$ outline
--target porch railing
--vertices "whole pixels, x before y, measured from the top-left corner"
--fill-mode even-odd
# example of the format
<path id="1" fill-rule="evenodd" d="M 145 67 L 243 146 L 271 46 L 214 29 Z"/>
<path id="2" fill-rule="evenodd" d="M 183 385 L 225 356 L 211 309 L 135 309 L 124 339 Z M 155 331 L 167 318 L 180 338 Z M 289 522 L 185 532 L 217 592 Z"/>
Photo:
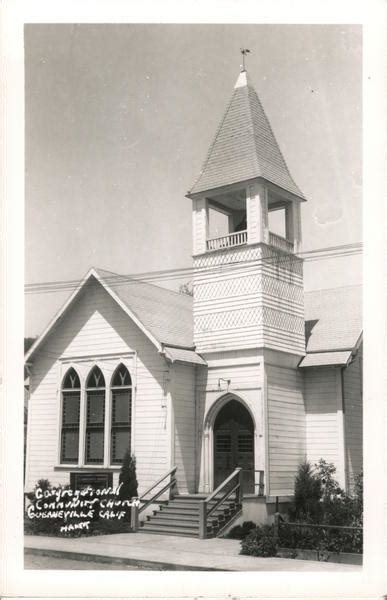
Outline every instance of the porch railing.
<path id="1" fill-rule="evenodd" d="M 131 508 L 131 527 L 132 531 L 138 531 L 140 521 L 139 517 L 141 512 L 156 501 L 161 495 L 167 491 L 169 491 L 169 498 L 171 499 L 173 495 L 173 489 L 176 485 L 176 478 L 175 476 L 177 467 L 175 466 L 156 482 L 146 490 L 138 500 L 140 505 L 134 504 Z M 163 485 L 161 489 L 157 490 L 158 487 L 169 478 L 169 480 Z M 147 495 L 155 490 L 156 490 L 150 498 L 146 498 Z"/>
<path id="2" fill-rule="evenodd" d="M 220 249 L 233 247 L 245 244 L 247 243 L 247 230 L 244 231 L 234 232 L 225 236 L 218 237 L 207 240 L 207 250 L 212 251 Z"/>
<path id="3" fill-rule="evenodd" d="M 269 232 L 269 244 L 281 250 L 288 252 L 293 252 L 294 250 L 294 243 L 281 236 L 273 233 L 274 232 Z"/>
<path id="4" fill-rule="evenodd" d="M 241 478 L 242 468 L 237 468 L 204 500 L 199 503 L 199 538 L 207 538 L 207 525 L 208 519 L 218 508 L 222 506 L 227 499 L 235 493 L 235 502 L 237 505 L 242 503 L 243 492 L 242 491 Z M 223 494 L 220 498 L 216 498 L 219 494 Z"/>

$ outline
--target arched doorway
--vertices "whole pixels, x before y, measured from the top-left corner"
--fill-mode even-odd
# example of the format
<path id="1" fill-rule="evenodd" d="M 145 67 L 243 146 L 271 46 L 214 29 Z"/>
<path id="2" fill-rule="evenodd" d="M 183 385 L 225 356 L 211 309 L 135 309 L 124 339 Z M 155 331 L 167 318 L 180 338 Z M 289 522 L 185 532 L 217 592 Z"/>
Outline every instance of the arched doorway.
<path id="1" fill-rule="evenodd" d="M 243 489 L 244 493 L 254 493 L 254 483 L 255 479 L 254 468 L 254 424 L 251 415 L 241 402 L 231 398 L 220 410 L 215 419 L 213 431 L 214 447 L 214 488 L 218 487 L 235 468 L 239 467 L 243 469 L 242 475 Z"/>

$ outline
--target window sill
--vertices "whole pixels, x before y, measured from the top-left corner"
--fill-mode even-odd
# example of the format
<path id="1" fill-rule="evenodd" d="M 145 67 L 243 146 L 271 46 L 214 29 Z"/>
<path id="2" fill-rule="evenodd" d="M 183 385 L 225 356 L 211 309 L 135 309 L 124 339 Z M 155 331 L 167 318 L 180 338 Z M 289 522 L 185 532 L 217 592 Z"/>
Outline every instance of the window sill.
<path id="1" fill-rule="evenodd" d="M 121 465 L 106 466 L 102 465 L 85 465 L 81 466 L 77 465 L 67 465 L 58 465 L 54 466 L 54 471 L 71 471 L 75 472 L 94 471 L 99 471 L 97 470 L 106 471 L 121 471 Z"/>

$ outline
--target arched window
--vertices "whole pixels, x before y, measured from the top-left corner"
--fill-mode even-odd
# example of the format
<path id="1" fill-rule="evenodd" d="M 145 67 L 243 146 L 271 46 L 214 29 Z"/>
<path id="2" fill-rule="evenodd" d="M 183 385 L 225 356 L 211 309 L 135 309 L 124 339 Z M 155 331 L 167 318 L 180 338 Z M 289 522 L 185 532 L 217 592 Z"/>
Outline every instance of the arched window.
<path id="1" fill-rule="evenodd" d="M 90 373 L 87 380 L 86 389 L 87 398 L 86 417 L 85 463 L 88 464 L 92 463 L 97 464 L 104 462 L 104 430 L 105 408 L 105 379 L 99 367 L 95 366 Z"/>
<path id="2" fill-rule="evenodd" d="M 62 383 L 62 417 L 61 440 L 61 463 L 78 463 L 79 441 L 80 407 L 80 382 L 79 377 L 74 368 L 70 368 L 67 372 Z"/>
<path id="3" fill-rule="evenodd" d="M 127 369 L 124 365 L 120 364 L 113 375 L 112 382 L 112 404 L 111 427 L 111 464 L 121 464 L 125 453 L 128 448 L 130 449 L 131 417 L 132 384 L 130 375 Z"/>

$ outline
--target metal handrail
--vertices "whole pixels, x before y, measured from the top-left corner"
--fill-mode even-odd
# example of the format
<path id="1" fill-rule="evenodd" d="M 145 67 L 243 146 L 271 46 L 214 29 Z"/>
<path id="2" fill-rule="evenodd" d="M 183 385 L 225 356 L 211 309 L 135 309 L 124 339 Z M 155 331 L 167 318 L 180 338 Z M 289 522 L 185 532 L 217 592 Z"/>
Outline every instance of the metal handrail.
<path id="1" fill-rule="evenodd" d="M 242 468 L 243 473 L 244 472 L 248 472 L 259 473 L 259 480 L 256 484 L 254 481 L 254 488 L 258 487 L 258 496 L 263 496 L 264 494 L 264 470 L 260 469 L 252 469 Z"/>
<path id="2" fill-rule="evenodd" d="M 150 486 L 142 495 L 140 499 L 141 500 L 158 485 L 165 479 L 170 475 L 174 475 L 177 469 L 177 467 L 175 466 L 163 476 L 155 483 Z"/>
<path id="3" fill-rule="evenodd" d="M 238 483 L 237 485 L 233 487 L 230 491 L 226 492 L 222 498 L 217 502 L 213 505 L 207 513 L 207 517 L 209 517 L 223 502 L 227 499 L 238 489 L 239 485 Z"/>
<path id="4" fill-rule="evenodd" d="M 131 528 L 134 532 L 138 531 L 139 527 L 139 514 L 146 508 L 151 504 L 155 502 L 165 491 L 170 490 L 170 497 L 172 494 L 172 490 L 176 483 L 176 479 L 174 476 L 178 467 L 175 466 L 149 488 L 145 491 L 139 499 L 139 501 L 144 503 L 140 507 L 136 504 L 132 505 L 131 510 Z M 170 476 L 170 481 L 160 490 L 155 493 L 151 498 L 145 499 L 145 496 L 153 490 L 169 476 Z"/>
<path id="5" fill-rule="evenodd" d="M 236 474 L 243 470 L 241 469 L 243 468 L 238 467 L 210 494 L 204 501 L 208 502 L 214 498 L 224 486 L 236 476 Z"/>
<path id="6" fill-rule="evenodd" d="M 138 507 L 138 513 L 140 513 L 151 504 L 161 496 L 165 491 L 169 489 L 176 483 L 176 479 L 172 477 L 170 482 L 165 485 L 162 489 L 144 503 L 142 506 Z M 140 501 L 144 500 L 140 497 Z"/>
<path id="7" fill-rule="evenodd" d="M 240 504 L 242 500 L 241 475 L 242 469 L 238 467 L 210 494 L 203 500 L 199 504 L 199 537 L 204 539 L 207 535 L 207 519 L 209 515 L 213 513 L 215 509 L 219 507 L 234 491 L 236 495 L 236 503 Z M 222 498 L 211 507 L 210 511 L 207 510 L 208 503 L 212 501 L 226 485 L 236 477 L 238 478 L 237 484 L 230 490 L 226 492 Z"/>

